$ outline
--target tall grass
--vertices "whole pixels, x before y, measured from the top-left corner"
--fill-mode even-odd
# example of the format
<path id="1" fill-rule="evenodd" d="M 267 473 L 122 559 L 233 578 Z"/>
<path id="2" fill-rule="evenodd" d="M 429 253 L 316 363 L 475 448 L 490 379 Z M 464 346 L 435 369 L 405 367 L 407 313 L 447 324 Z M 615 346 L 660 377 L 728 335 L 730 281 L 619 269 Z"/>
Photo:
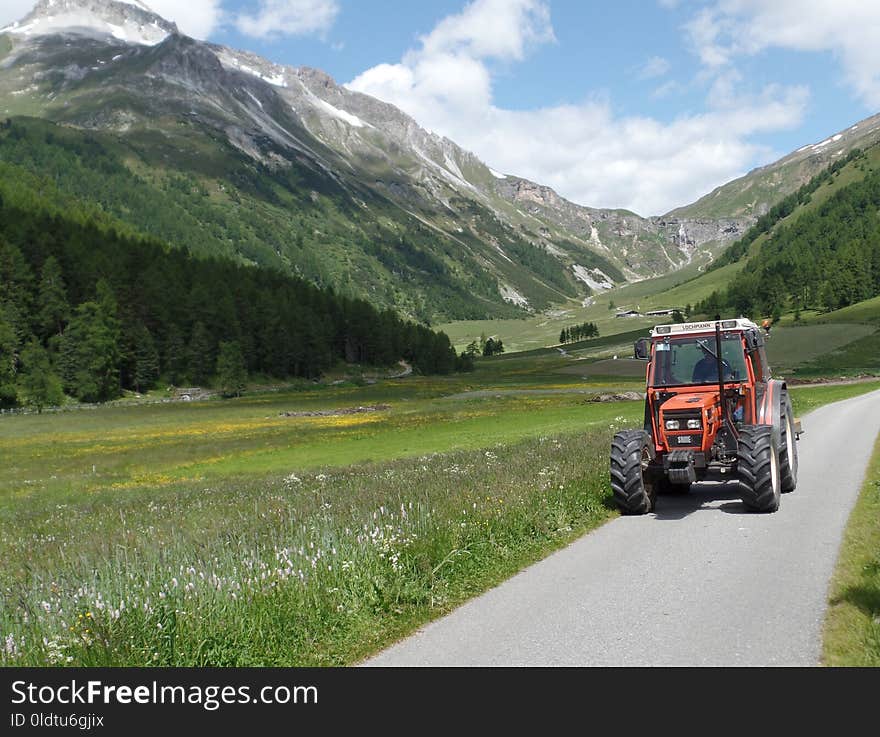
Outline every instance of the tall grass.
<path id="1" fill-rule="evenodd" d="M 537 438 L 513 445 L 317 472 L 231 479 L 209 486 L 191 483 L 152 489 L 129 489 L 101 493 L 79 503 L 60 504 L 32 497 L 27 505 L 7 506 L 0 519 L 0 542 L 4 561 L 0 575 L 0 661 L 3 665 L 190 666 L 323 665 L 349 663 L 500 580 L 531 560 L 612 515 L 606 479 L 608 442 L 616 427 L 632 422 L 621 415 L 606 426 L 576 435 Z"/>

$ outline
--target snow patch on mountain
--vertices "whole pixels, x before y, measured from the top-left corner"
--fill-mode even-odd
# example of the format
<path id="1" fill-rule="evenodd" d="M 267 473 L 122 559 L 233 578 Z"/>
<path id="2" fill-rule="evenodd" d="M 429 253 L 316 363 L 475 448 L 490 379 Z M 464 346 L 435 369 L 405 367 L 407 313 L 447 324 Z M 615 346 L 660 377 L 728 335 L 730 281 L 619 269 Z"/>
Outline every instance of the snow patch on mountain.
<path id="1" fill-rule="evenodd" d="M 131 5 L 141 10 L 148 12 L 153 13 L 154 11 L 144 3 L 137 0 L 115 0 L 115 2 Z"/>
<path id="2" fill-rule="evenodd" d="M 466 179 L 455 161 L 452 160 L 447 152 L 444 149 L 444 163 L 446 168 L 456 176 L 459 180 L 465 181 Z"/>
<path id="3" fill-rule="evenodd" d="M 500 179 L 506 179 L 507 175 L 501 173 L 489 167 L 490 172 L 495 178 Z"/>
<path id="4" fill-rule="evenodd" d="M 174 30 L 174 26 L 164 21 L 146 6 L 134 0 L 44 0 L 37 4 L 32 12 L 21 21 L 17 21 L 0 31 L 27 37 L 35 37 L 68 33 L 66 34 L 109 36 L 129 44 L 152 46 L 162 42 Z"/>
<path id="5" fill-rule="evenodd" d="M 356 128 L 369 127 L 373 127 L 356 116 L 338 108 L 323 100 L 315 96 L 314 100 L 318 107 L 333 117 L 343 121 Z"/>
<path id="6" fill-rule="evenodd" d="M 261 70 L 249 65 L 245 63 L 237 56 L 228 49 L 223 48 L 219 50 L 215 49 L 215 54 L 220 62 L 225 68 L 246 73 L 256 77 L 276 87 L 288 87 L 283 70 L 273 66 L 271 70 L 267 69 Z"/>
<path id="7" fill-rule="evenodd" d="M 412 149 L 421 160 L 425 162 L 428 166 L 457 187 L 465 187 L 473 191 L 477 190 L 472 184 L 435 161 L 419 147 L 414 140 L 411 145 Z"/>
<path id="8" fill-rule="evenodd" d="M 577 264 L 573 264 L 572 268 L 575 278 L 581 281 L 594 290 L 601 291 L 611 289 L 614 285 L 610 278 L 599 269 L 589 269 Z"/>
<path id="9" fill-rule="evenodd" d="M 528 299 L 518 292 L 512 287 L 505 284 L 501 284 L 499 290 L 502 297 L 505 301 L 513 303 L 520 307 L 528 308 L 529 304 Z"/>
<path id="10" fill-rule="evenodd" d="M 263 105 L 261 101 L 256 97 L 248 90 L 244 90 L 250 98 L 256 103 L 261 110 L 264 110 Z"/>

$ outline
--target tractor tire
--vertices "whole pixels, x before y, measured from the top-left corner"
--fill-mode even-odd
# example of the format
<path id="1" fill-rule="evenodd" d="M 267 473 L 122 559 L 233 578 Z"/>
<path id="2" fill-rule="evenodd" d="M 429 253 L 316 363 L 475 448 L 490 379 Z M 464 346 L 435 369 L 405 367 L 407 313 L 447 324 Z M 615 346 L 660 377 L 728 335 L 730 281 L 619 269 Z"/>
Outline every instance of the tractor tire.
<path id="1" fill-rule="evenodd" d="M 796 489 L 798 470 L 798 459 L 797 442 L 794 430 L 794 424 L 793 411 L 786 392 L 782 396 L 780 442 L 779 453 L 781 484 L 781 493 L 788 493 Z"/>
<path id="2" fill-rule="evenodd" d="M 654 508 L 655 496 L 653 480 L 648 472 L 648 467 L 653 455 L 650 435 L 643 430 L 625 430 L 615 434 L 611 446 L 610 473 L 611 486 L 615 503 L 624 514 L 646 514 Z"/>
<path id="3" fill-rule="evenodd" d="M 768 513 L 777 511 L 780 502 L 781 486 L 779 451 L 773 437 L 772 428 L 767 425 L 753 425 L 741 427 L 737 457 L 737 472 L 741 498 L 746 508 L 752 511 Z"/>

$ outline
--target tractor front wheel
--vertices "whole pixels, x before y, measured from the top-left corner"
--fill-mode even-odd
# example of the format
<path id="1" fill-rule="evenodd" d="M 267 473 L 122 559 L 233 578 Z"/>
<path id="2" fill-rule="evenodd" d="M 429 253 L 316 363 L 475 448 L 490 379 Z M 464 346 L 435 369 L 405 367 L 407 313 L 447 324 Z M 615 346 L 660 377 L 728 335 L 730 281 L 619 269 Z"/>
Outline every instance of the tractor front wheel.
<path id="1" fill-rule="evenodd" d="M 779 450 L 773 436 L 771 427 L 766 425 L 743 426 L 740 431 L 737 461 L 737 472 L 741 496 L 744 506 L 753 511 L 769 513 L 777 510 L 780 502 L 781 484 Z"/>
<path id="2" fill-rule="evenodd" d="M 616 433 L 611 444 L 610 478 L 614 500 L 619 509 L 626 514 L 646 514 L 654 508 L 655 497 L 654 484 L 648 469 L 653 456 L 653 450 L 650 437 L 644 430 L 627 430 Z"/>

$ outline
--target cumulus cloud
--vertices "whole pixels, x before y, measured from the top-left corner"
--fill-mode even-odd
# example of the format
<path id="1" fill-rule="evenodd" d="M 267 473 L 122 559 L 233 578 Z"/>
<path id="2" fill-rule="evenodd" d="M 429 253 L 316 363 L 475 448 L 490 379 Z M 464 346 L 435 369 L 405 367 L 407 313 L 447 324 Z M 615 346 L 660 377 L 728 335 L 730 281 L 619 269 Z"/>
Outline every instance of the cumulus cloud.
<path id="1" fill-rule="evenodd" d="M 178 0 L 141 0 L 141 2 L 165 19 L 175 22 L 182 33 L 200 39 L 206 39 L 218 28 L 224 17 L 221 0 L 187 0 L 184 4 Z"/>
<path id="2" fill-rule="evenodd" d="M 738 56 L 754 54 L 770 48 L 811 52 L 830 52 L 840 61 L 845 81 L 868 108 L 880 109 L 880 3 L 861 0 L 718 0 L 701 10 L 686 26 L 692 45 L 704 64 L 711 69 L 734 63 Z"/>
<path id="3" fill-rule="evenodd" d="M 531 47 L 555 40 L 547 4 L 540 0 L 474 0 L 459 14 L 445 18 L 397 63 L 385 63 L 369 69 L 350 82 L 349 87 L 395 104 L 423 125 L 473 151 L 495 169 L 522 176 L 550 186 L 572 201 L 596 207 L 625 207 L 643 214 L 661 213 L 694 200 L 721 183 L 745 172 L 759 158 L 771 153 L 749 140 L 756 134 L 795 126 L 801 121 L 808 97 L 807 89 L 770 87 L 751 95 L 744 93 L 734 74 L 715 79 L 704 112 L 665 123 L 646 117 L 617 116 L 610 101 L 596 99 L 526 111 L 508 110 L 493 104 L 490 60 L 514 61 L 524 59 Z M 664 64 L 648 62 L 655 74 Z"/>
<path id="4" fill-rule="evenodd" d="M 555 40 L 547 4 L 538 0 L 478 0 L 467 5 L 461 13 L 450 16 L 440 21 L 430 34 L 421 38 L 423 55 L 428 56 L 440 53 L 465 54 L 478 58 L 491 58 L 521 60 L 529 46 Z"/>
<path id="5" fill-rule="evenodd" d="M 243 13 L 238 15 L 235 22 L 239 31 L 248 36 L 260 38 L 272 38 L 312 34 L 323 34 L 331 28 L 339 12 L 339 6 L 336 0 L 260 0 L 256 14 Z"/>

